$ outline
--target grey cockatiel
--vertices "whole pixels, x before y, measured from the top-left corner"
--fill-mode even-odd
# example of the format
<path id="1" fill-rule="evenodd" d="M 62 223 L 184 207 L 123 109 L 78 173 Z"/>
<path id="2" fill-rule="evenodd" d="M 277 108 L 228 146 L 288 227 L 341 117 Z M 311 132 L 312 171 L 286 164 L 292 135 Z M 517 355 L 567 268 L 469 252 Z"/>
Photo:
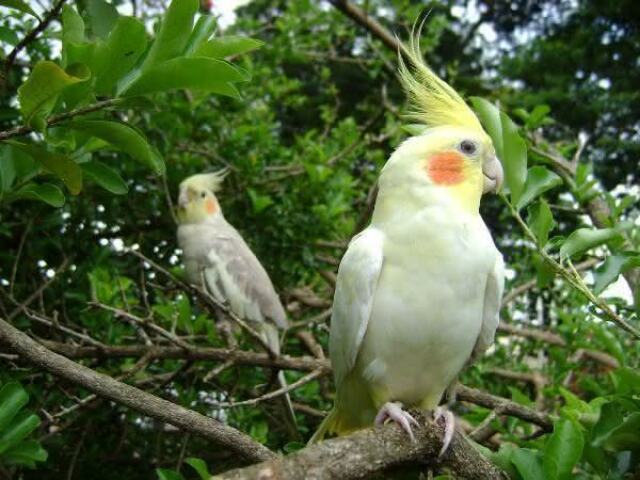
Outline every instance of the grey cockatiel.
<path id="1" fill-rule="evenodd" d="M 285 311 L 267 273 L 237 230 L 227 222 L 215 195 L 225 175 L 224 170 L 214 173 L 193 175 L 180 184 L 178 203 L 178 243 L 183 252 L 185 268 L 189 282 L 204 286 L 218 301 L 227 302 L 231 310 L 239 317 L 250 322 L 273 351 L 280 353 L 278 328 L 287 328 L 287 321 Z M 295 429 L 295 420 L 289 396 L 285 394 L 282 398 L 289 428 Z M 282 372 L 278 372 L 278 380 L 281 386 L 287 386 Z"/>

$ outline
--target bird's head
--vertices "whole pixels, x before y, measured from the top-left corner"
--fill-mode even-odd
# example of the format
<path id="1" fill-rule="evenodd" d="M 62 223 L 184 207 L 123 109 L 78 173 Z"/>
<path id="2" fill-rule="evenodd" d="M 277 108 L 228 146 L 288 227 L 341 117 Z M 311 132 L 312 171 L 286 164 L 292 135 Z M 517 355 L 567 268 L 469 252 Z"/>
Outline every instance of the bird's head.
<path id="1" fill-rule="evenodd" d="M 380 193 L 385 189 L 395 189 L 403 195 L 415 195 L 433 199 L 435 191 L 440 196 L 447 196 L 460 204 L 463 209 L 477 212 L 482 194 L 499 190 L 503 180 L 503 169 L 496 156 L 492 140 L 484 130 L 475 114 L 456 91 L 433 72 L 423 61 L 416 35 L 406 50 L 409 66 L 400 57 L 400 80 L 409 97 L 412 109 L 407 117 L 424 127 L 421 133 L 408 139 L 398 147 L 385 166 L 380 177 Z"/>
<path id="2" fill-rule="evenodd" d="M 200 223 L 221 214 L 221 209 L 218 201 L 214 193 L 219 191 L 223 180 L 228 173 L 227 168 L 219 171 L 211 173 L 193 175 L 182 181 L 180 185 L 178 200 L 178 219 L 181 224 L 190 223 Z"/>

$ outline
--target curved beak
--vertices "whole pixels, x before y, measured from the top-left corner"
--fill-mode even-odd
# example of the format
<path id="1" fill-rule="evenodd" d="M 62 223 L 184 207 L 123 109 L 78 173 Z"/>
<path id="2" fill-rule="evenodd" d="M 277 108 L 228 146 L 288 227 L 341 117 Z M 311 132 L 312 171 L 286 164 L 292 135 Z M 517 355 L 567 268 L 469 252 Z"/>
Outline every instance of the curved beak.
<path id="1" fill-rule="evenodd" d="M 502 185 L 504 177 L 503 169 L 501 164 L 497 157 L 493 155 L 485 161 L 482 168 L 483 174 L 483 194 L 490 192 L 497 193 Z"/>

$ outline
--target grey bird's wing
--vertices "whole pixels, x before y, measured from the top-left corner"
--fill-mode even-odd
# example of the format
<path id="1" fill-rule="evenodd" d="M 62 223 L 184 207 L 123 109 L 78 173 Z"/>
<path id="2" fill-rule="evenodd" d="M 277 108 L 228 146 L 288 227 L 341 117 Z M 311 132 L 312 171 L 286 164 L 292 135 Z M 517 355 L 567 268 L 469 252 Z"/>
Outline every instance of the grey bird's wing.
<path id="1" fill-rule="evenodd" d="M 257 331 L 274 352 L 280 354 L 279 328 L 287 328 L 286 313 L 266 271 L 237 230 L 221 217 L 212 225 L 201 225 L 179 231 L 179 240 L 185 251 L 185 262 L 192 281 L 196 283 L 204 282 L 205 287 L 217 300 L 228 302 L 230 309 L 241 318 L 253 322 Z M 289 394 L 285 393 L 279 398 L 286 421 L 285 426 L 295 438 L 299 437 L 294 413 Z M 280 370 L 277 374 L 277 383 L 280 388 L 287 388 L 284 372 Z"/>
<path id="2" fill-rule="evenodd" d="M 269 277 L 264 268 L 238 232 L 229 224 L 225 222 L 215 226 L 207 236 L 206 257 L 203 262 L 203 271 L 207 287 L 213 295 L 227 301 L 232 311 L 242 318 L 256 322 L 268 321 L 280 328 L 287 328 L 287 321 L 285 311 Z"/>

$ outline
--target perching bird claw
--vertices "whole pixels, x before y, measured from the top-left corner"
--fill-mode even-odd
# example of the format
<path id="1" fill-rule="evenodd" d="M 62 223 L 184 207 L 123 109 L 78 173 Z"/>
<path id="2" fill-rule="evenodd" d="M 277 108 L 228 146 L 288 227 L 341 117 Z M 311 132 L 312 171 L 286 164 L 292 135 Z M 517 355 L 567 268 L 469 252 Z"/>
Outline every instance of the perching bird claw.
<path id="1" fill-rule="evenodd" d="M 436 423 L 440 418 L 444 418 L 444 428 L 443 445 L 439 453 L 438 457 L 441 457 L 447 450 L 452 440 L 455 429 L 455 418 L 452 412 L 443 407 L 437 407 L 434 411 L 433 416 Z"/>
<path id="2" fill-rule="evenodd" d="M 412 442 L 416 442 L 414 435 L 411 428 L 411 424 L 418 426 L 418 422 L 406 411 L 402 409 L 402 404 L 399 402 L 387 402 L 380 409 L 375 419 L 375 425 L 382 425 L 389 420 L 393 421 L 399 425 L 409 436 Z"/>

